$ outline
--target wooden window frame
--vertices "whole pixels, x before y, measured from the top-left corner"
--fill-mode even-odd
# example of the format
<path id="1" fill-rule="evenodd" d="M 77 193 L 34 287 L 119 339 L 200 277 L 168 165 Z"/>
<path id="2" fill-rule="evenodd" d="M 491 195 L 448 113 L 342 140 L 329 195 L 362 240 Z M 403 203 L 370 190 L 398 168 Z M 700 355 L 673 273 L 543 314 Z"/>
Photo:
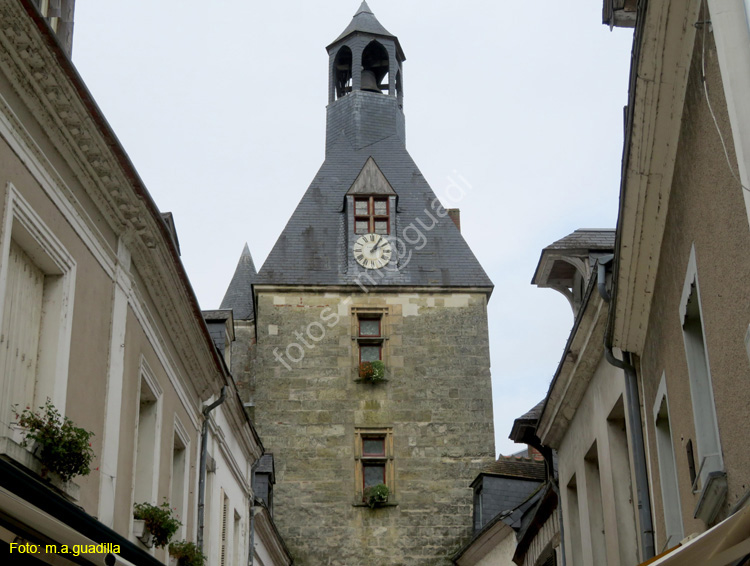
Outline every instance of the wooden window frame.
<path id="1" fill-rule="evenodd" d="M 383 483 L 389 488 L 389 497 L 388 504 L 395 504 L 396 498 L 394 459 L 393 428 L 388 427 L 384 428 L 355 428 L 355 505 L 359 506 L 366 505 L 364 496 L 365 488 L 365 468 L 369 466 L 383 466 Z M 365 453 L 364 443 L 368 439 L 383 439 L 383 454 Z"/>
<path id="2" fill-rule="evenodd" d="M 355 379 L 359 379 L 359 369 L 361 362 L 361 346 L 380 346 L 380 360 L 385 364 L 386 372 L 389 364 L 389 349 L 387 348 L 390 332 L 389 317 L 392 309 L 388 306 L 355 305 L 351 307 L 351 338 L 352 342 L 351 355 L 352 373 Z M 375 336 L 361 335 L 359 322 L 361 319 L 365 320 L 380 319 L 380 336 Z"/>
<path id="3" fill-rule="evenodd" d="M 381 197 L 370 196 L 366 197 L 354 197 L 354 233 L 358 235 L 370 233 L 375 233 L 375 221 L 385 221 L 387 226 L 385 235 L 390 235 L 391 231 L 390 218 L 390 199 L 387 197 Z M 383 201 L 386 205 L 386 212 L 383 216 L 375 214 L 375 201 Z M 357 202 L 367 202 L 367 214 L 363 215 L 357 214 Z M 367 221 L 368 225 L 368 232 L 361 232 L 357 230 L 357 222 Z"/>
<path id="4" fill-rule="evenodd" d="M 364 315 L 357 315 L 357 336 L 359 355 L 359 363 L 362 364 L 362 347 L 378 347 L 378 360 L 383 361 L 383 342 L 384 340 L 382 331 L 383 325 L 382 316 Z M 378 335 L 362 334 L 361 327 L 361 322 L 364 320 L 378 320 Z"/>

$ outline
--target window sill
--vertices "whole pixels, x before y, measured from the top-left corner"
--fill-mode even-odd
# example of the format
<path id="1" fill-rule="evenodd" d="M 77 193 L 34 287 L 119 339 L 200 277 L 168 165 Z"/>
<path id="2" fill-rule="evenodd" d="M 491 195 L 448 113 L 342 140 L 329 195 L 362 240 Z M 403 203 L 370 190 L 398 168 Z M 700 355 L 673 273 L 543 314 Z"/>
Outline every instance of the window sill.
<path id="1" fill-rule="evenodd" d="M 398 502 L 387 502 L 374 507 L 373 509 L 383 508 L 390 507 L 396 507 L 399 505 Z M 353 507 L 359 507 L 370 508 L 370 507 L 367 503 L 363 502 L 357 502 L 352 504 Z"/>
<path id="2" fill-rule="evenodd" d="M 358 378 L 354 379 L 355 384 L 356 383 L 366 383 L 374 385 L 376 385 L 380 383 L 385 383 L 389 381 L 389 379 L 387 378 L 383 378 L 376 380 L 358 377 Z"/>
<path id="3" fill-rule="evenodd" d="M 39 476 L 40 480 L 48 484 L 59 492 L 69 500 L 76 503 L 80 500 L 80 486 L 72 481 L 63 482 L 57 474 L 50 472 L 47 473 L 46 477 L 42 477 L 42 465 L 39 459 L 35 456 L 26 448 L 17 443 L 9 437 L 0 437 L 0 454 L 7 456 L 10 459 L 20 464 L 32 472 Z"/>
<path id="4" fill-rule="evenodd" d="M 708 525 L 712 524 L 716 517 L 726 497 L 728 490 L 728 485 L 726 472 L 722 471 L 712 471 L 707 474 L 704 485 L 694 512 L 694 518 L 701 519 Z"/>

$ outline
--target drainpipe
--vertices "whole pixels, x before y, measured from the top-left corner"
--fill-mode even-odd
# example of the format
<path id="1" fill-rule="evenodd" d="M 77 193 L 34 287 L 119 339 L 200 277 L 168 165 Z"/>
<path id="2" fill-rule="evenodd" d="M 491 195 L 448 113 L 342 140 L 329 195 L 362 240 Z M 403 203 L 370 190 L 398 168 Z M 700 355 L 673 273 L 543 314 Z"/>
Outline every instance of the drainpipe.
<path id="1" fill-rule="evenodd" d="M 255 512 L 255 489 L 256 485 L 255 478 L 256 469 L 260 463 L 261 458 L 258 458 L 251 467 L 251 492 L 252 492 L 250 504 L 250 543 L 248 561 L 248 566 L 253 566 L 254 564 L 255 529 L 255 524 L 254 520 Z"/>
<path id="2" fill-rule="evenodd" d="M 204 419 L 202 424 L 201 439 L 201 450 L 199 470 L 198 516 L 198 521 L 197 544 L 199 551 L 203 551 L 205 503 L 206 466 L 207 460 L 208 420 L 210 412 L 223 403 L 226 399 L 226 392 L 227 388 L 226 385 L 222 387 L 219 398 L 213 403 L 205 407 L 202 412 Z"/>
<path id="3" fill-rule="evenodd" d="M 632 435 L 632 447 L 641 538 L 644 562 L 655 556 L 655 548 L 654 535 L 648 486 L 648 477 L 645 456 L 645 451 L 636 371 L 631 362 L 631 355 L 627 352 L 622 352 L 622 360 L 617 359 L 612 350 L 612 328 L 614 316 L 614 309 L 610 306 L 604 340 L 604 349 L 606 360 L 613 366 L 623 370 L 625 378 L 628 422 Z M 607 256 L 600 259 L 598 265 L 598 288 L 604 302 L 610 303 L 611 297 L 606 288 L 605 266 L 614 256 Z"/>

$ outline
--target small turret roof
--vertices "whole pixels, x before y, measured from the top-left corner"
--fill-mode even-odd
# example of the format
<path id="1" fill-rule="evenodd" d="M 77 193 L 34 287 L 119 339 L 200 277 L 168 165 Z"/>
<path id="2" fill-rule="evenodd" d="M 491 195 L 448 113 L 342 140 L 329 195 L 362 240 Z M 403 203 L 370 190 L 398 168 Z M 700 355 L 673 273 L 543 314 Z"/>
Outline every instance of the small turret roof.
<path id="1" fill-rule="evenodd" d="M 253 297 L 252 296 L 251 287 L 257 277 L 257 273 L 249 248 L 246 242 L 239 260 L 233 277 L 222 301 L 220 309 L 232 309 L 234 319 L 241 320 L 253 320 L 254 316 Z"/>
<path id="2" fill-rule="evenodd" d="M 363 1 L 348 27 L 341 33 L 333 43 L 335 43 L 355 32 L 360 32 L 395 38 L 395 36 L 382 26 L 369 7 L 366 1 Z"/>

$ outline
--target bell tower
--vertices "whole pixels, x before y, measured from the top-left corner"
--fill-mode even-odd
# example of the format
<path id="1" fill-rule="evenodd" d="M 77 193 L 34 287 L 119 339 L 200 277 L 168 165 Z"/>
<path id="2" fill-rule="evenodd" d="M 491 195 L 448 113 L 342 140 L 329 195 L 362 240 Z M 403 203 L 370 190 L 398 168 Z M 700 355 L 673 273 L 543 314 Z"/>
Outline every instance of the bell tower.
<path id="1" fill-rule="evenodd" d="M 493 284 L 406 149 L 403 104 L 403 51 L 398 39 L 382 26 L 364 1 L 343 33 L 327 47 L 329 86 L 325 159 L 257 274 L 246 249 L 221 307 L 233 309 L 237 339 L 233 347 L 232 369 L 267 451 L 275 454 L 274 520 L 299 566 L 394 566 L 451 566 L 451 555 L 472 536 L 472 482 L 481 468 L 495 460 L 487 310 Z"/>
<path id="2" fill-rule="evenodd" d="M 403 64 L 405 57 L 398 39 L 381 25 L 364 0 L 349 25 L 336 40 L 327 47 L 329 58 L 329 93 L 327 123 L 327 150 L 343 132 L 360 147 L 373 143 L 394 134 L 405 143 L 405 134 L 403 108 Z"/>

